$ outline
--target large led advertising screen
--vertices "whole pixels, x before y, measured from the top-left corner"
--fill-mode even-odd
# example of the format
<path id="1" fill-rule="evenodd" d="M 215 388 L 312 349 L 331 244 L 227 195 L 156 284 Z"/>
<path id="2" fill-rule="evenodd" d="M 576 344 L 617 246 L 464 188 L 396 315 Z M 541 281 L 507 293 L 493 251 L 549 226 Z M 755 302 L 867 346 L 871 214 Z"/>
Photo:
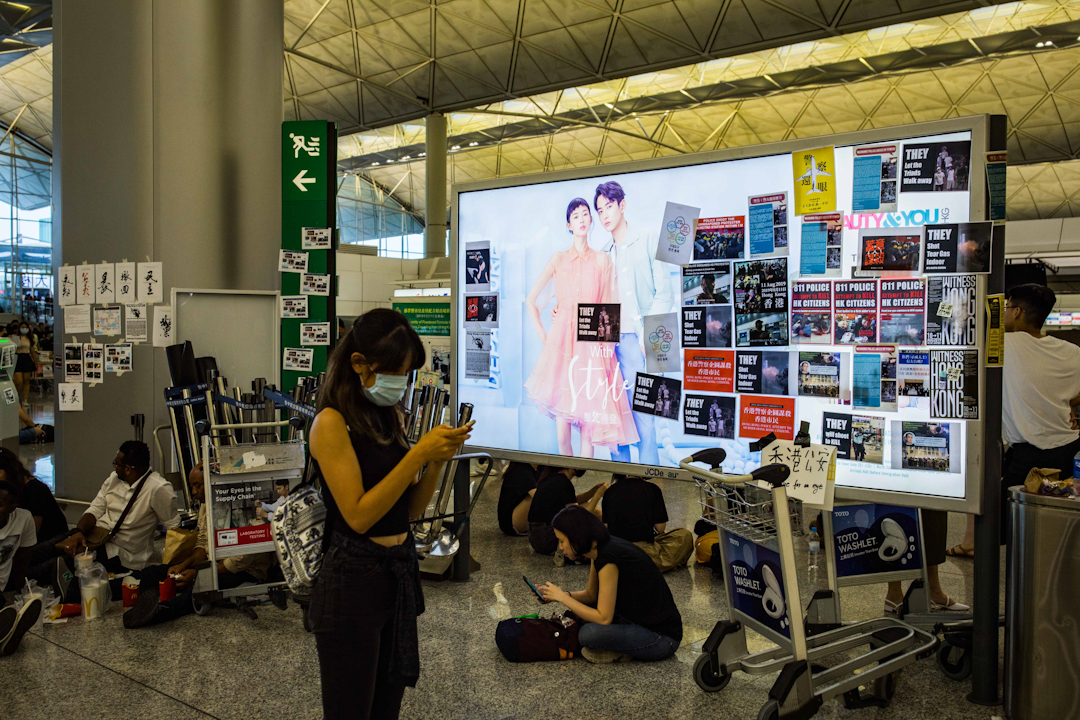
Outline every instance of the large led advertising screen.
<path id="1" fill-rule="evenodd" d="M 813 441 L 838 447 L 838 485 L 963 499 L 968 423 L 978 417 L 977 297 L 986 281 L 974 275 L 921 273 L 928 228 L 968 227 L 973 133 L 967 131 L 825 148 L 808 140 L 807 151 L 635 171 L 634 164 L 578 172 L 574 179 L 520 178 L 508 187 L 455 188 L 456 401 L 474 404 L 472 445 L 506 457 L 589 467 L 600 461 L 628 464 L 624 471 L 656 474 L 704 447 L 724 447 L 728 473 L 751 469 L 761 462 L 749 445 L 768 432 L 787 439 L 808 421 Z M 960 376 L 961 393 L 932 395 L 939 388 L 956 388 L 956 364 L 975 374 Z"/>

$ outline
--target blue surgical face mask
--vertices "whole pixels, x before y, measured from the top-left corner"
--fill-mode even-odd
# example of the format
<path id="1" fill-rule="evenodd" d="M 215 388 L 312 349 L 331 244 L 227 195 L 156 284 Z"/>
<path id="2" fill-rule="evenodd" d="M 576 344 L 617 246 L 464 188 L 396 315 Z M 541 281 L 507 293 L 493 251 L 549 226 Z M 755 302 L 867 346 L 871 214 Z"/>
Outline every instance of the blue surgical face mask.
<path id="1" fill-rule="evenodd" d="M 393 375 L 377 373 L 374 385 L 370 388 L 366 387 L 361 380 L 361 386 L 364 394 L 370 401 L 379 406 L 386 407 L 395 405 L 402 400 L 408 383 L 408 375 Z"/>
<path id="2" fill-rule="evenodd" d="M 29 334 L 29 328 L 20 328 L 20 333 L 26 335 L 24 334 Z"/>

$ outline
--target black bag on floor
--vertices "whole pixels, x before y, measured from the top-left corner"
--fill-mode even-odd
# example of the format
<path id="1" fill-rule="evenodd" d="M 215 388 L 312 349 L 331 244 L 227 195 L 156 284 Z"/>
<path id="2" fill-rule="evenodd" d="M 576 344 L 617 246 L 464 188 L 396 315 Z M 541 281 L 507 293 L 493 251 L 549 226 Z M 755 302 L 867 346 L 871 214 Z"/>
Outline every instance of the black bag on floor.
<path id="1" fill-rule="evenodd" d="M 580 643 L 578 637 L 581 623 L 574 619 L 521 617 L 501 621 L 496 628 L 496 643 L 504 657 L 511 662 L 533 662 L 566 660 L 574 658 L 580 651 Z"/>

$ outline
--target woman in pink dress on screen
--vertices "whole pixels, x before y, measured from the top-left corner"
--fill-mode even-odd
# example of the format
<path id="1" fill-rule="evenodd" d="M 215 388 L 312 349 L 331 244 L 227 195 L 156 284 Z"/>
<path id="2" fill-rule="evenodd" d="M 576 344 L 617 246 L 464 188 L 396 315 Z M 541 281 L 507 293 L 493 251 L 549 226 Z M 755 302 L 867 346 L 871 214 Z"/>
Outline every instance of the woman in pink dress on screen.
<path id="1" fill-rule="evenodd" d="M 577 425 L 580 435 L 580 457 L 594 458 L 594 446 L 631 445 L 639 440 L 625 390 L 624 379 L 615 356 L 615 342 L 578 342 L 576 332 L 578 304 L 614 302 L 613 265 L 607 255 L 590 248 L 588 239 L 592 224 L 591 208 L 585 199 L 576 198 L 568 205 L 567 228 L 573 239 L 572 247 L 554 253 L 533 286 L 526 300 L 526 308 L 544 347 L 524 387 L 529 396 L 546 415 L 555 418 L 560 455 L 573 456 L 572 428 Z M 544 330 L 538 299 L 543 289 L 554 278 L 556 302 L 549 331 Z"/>

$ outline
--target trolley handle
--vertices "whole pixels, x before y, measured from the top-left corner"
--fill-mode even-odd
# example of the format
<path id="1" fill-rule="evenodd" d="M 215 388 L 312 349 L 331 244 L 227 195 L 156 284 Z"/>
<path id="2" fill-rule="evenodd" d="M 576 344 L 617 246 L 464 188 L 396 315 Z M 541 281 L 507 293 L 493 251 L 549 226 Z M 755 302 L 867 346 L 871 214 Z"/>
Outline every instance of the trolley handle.
<path id="1" fill-rule="evenodd" d="M 695 467 L 691 463 L 698 461 L 710 462 L 710 457 L 699 458 L 699 456 L 719 449 L 702 451 L 680 461 L 680 467 L 688 472 L 703 476 L 710 480 L 727 484 L 741 484 L 754 481 L 763 481 L 774 487 L 783 485 L 790 476 L 791 471 L 788 466 L 780 464 L 772 464 L 759 467 L 748 474 L 736 475 L 706 471 L 699 467 Z"/>

